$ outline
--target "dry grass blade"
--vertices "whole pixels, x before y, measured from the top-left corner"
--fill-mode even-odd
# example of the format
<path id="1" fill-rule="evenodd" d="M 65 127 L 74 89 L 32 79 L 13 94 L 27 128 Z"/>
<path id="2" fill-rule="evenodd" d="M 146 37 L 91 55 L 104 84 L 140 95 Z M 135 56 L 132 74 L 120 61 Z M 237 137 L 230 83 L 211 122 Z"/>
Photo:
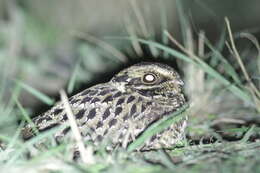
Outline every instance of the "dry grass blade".
<path id="1" fill-rule="evenodd" d="M 251 102 L 251 98 L 248 94 L 248 93 L 244 91 L 245 90 L 238 87 L 239 86 L 234 85 L 228 80 L 220 74 L 220 73 L 210 66 L 205 62 L 200 59 L 200 58 L 184 47 L 175 39 L 170 35 L 168 31 L 165 31 L 165 33 L 174 44 L 186 54 L 189 56 L 184 59 L 188 62 L 190 62 L 196 65 L 203 69 L 206 73 L 210 74 L 210 75 L 218 80 L 223 84 L 226 85 L 231 92 L 239 97 L 243 100 Z M 183 53 L 182 56 L 184 56 Z M 146 41 L 141 41 L 144 42 Z M 177 57 L 176 54 L 175 56 Z M 190 58 L 190 61 L 189 60 Z"/>
<path id="2" fill-rule="evenodd" d="M 178 41 L 174 39 L 170 33 L 166 30 L 164 32 L 165 34 L 171 41 L 172 42 L 181 50 L 186 53 L 191 57 L 193 57 L 191 53 L 192 52 L 187 51 L 184 46 L 181 45 Z"/>
<path id="3" fill-rule="evenodd" d="M 243 120 L 231 118 L 219 118 L 217 119 L 216 119 L 211 122 L 211 126 L 222 123 L 228 123 L 239 124 L 243 124 L 247 123 Z"/>
<path id="4" fill-rule="evenodd" d="M 84 145 L 83 140 L 78 127 L 75 119 L 68 101 L 68 97 L 67 97 L 65 92 L 62 89 L 60 92 L 61 99 L 64 105 L 66 111 L 70 126 L 72 130 L 73 135 L 76 141 L 78 149 L 79 149 L 80 155 L 82 159 L 83 162 L 87 164 L 93 164 L 94 162 L 93 152 L 91 148 L 86 149 Z"/>
<path id="5" fill-rule="evenodd" d="M 205 32 L 204 31 L 200 31 L 199 33 L 198 48 L 198 54 L 200 57 L 204 57 L 205 55 Z"/>
<path id="6" fill-rule="evenodd" d="M 227 19 L 229 18 L 225 18 L 225 20 L 227 27 L 228 32 L 230 39 L 232 51 L 233 52 L 235 57 L 238 62 L 241 69 L 245 77 L 248 82 L 250 87 L 254 92 L 259 99 L 260 97 L 260 93 L 254 84 L 249 76 L 240 56 L 237 49 L 236 48 L 233 37 L 231 29 L 229 20 Z"/>

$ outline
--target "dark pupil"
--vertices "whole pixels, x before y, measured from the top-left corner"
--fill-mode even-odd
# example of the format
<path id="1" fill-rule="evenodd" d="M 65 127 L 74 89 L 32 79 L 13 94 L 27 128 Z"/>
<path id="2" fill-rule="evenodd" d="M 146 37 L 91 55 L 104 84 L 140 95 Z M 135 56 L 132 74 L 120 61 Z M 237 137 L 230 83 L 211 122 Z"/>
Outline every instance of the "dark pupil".
<path id="1" fill-rule="evenodd" d="M 156 79 L 155 75 L 151 74 L 146 74 L 145 76 L 144 74 L 144 78 L 143 81 L 149 83 L 154 82 Z"/>

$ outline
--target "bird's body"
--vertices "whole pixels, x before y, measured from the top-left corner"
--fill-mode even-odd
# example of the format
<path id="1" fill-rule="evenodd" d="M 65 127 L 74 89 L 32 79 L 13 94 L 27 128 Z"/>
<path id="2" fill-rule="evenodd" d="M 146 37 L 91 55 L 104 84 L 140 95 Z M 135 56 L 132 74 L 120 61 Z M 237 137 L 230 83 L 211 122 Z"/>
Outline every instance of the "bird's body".
<path id="1" fill-rule="evenodd" d="M 120 72 L 112 78 L 109 82 L 96 85 L 81 92 L 70 98 L 69 102 L 81 133 L 85 140 L 89 140 L 99 144 L 103 139 L 111 141 L 113 145 L 122 145 L 126 140 L 126 144 L 132 141 L 148 127 L 155 122 L 163 117 L 173 113 L 186 102 L 182 93 L 182 87 L 183 83 L 178 74 L 169 66 L 157 63 L 139 63 L 128 68 Z M 167 148 L 172 146 L 182 138 L 184 133 L 184 129 L 186 125 L 186 119 L 180 120 L 180 122 L 173 124 L 167 129 L 149 139 L 143 147 L 146 149 Z M 57 125 L 65 123 L 68 119 L 62 103 L 58 103 L 51 109 L 45 113 L 33 119 L 34 124 L 39 131 L 43 131 Z M 31 125 L 27 124 L 23 130 L 24 139 L 33 136 L 33 130 Z M 55 134 L 56 139 L 60 141 L 70 132 L 69 127 Z"/>

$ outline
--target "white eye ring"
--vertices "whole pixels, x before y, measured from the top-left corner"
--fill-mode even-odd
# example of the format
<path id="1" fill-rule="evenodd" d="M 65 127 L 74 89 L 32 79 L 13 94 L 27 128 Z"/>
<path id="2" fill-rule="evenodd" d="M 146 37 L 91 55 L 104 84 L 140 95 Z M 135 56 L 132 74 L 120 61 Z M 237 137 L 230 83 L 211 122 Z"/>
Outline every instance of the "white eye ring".
<path id="1" fill-rule="evenodd" d="M 155 81 L 156 81 L 156 76 L 154 74 L 148 73 L 149 74 L 145 74 L 143 78 L 143 81 L 147 83 L 151 83 Z"/>

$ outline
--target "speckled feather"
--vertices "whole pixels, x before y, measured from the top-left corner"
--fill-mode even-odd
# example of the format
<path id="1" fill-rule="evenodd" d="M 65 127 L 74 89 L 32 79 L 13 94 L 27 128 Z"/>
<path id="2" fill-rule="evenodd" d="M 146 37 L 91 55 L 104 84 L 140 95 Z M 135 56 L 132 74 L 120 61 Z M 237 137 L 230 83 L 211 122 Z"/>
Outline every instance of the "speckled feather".
<path id="1" fill-rule="evenodd" d="M 128 143 L 132 141 L 150 125 L 163 117 L 168 115 L 175 111 L 186 102 L 182 93 L 182 89 L 183 83 L 176 71 L 172 68 L 166 65 L 157 63 L 139 63 L 120 72 L 112 78 L 109 82 L 96 85 L 81 92 L 68 99 L 84 140 L 92 140 L 95 144 L 99 144 L 104 138 L 111 141 L 113 145 L 121 145 L 124 140 Z M 186 119 L 184 119 L 158 134 L 157 134 L 147 141 L 143 148 L 148 149 L 152 149 L 164 147 L 170 147 L 182 139 L 186 123 Z M 57 103 L 53 108 L 41 115 L 33 119 L 34 124 L 39 131 L 44 131 L 58 125 L 65 123 L 68 119 L 62 103 Z M 22 130 L 23 137 L 27 139 L 34 136 L 33 129 L 29 123 Z M 56 140 L 61 141 L 71 130 L 67 128 L 55 134 Z M 152 74 L 156 76 L 156 81 L 152 83 L 143 81 L 146 74 Z M 126 133 L 130 133 L 129 138 L 125 140 Z"/>

